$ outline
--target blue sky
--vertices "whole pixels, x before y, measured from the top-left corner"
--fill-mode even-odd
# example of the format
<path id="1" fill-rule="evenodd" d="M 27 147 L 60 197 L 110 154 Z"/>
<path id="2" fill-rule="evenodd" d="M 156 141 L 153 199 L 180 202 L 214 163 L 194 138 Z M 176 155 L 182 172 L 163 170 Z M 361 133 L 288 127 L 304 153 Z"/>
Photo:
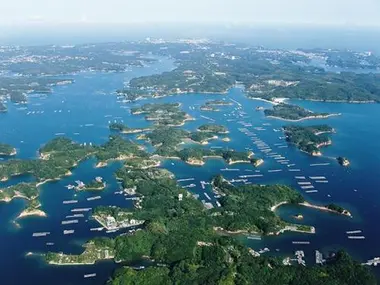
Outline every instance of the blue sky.
<path id="1" fill-rule="evenodd" d="M 275 24 L 285 23 L 292 24 L 342 25 L 375 26 L 380 26 L 380 0 L 132 0 L 3 0 L 0 9 L 0 25 L 23 25 L 33 23 L 47 24 L 78 23 L 113 23 L 170 22 L 207 22 L 252 23 Z"/>

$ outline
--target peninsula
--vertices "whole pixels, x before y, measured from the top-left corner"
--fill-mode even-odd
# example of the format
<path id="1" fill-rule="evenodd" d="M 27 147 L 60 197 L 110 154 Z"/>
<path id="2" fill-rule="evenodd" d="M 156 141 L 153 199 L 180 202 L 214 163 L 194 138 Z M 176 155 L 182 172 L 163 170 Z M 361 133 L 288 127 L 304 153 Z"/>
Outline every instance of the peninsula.
<path id="1" fill-rule="evenodd" d="M 191 116 L 184 112 L 180 110 L 181 103 L 165 103 L 161 104 L 157 103 L 149 103 L 140 107 L 132 108 L 130 112 L 134 115 L 145 114 L 145 119 L 148 121 L 154 121 L 156 125 L 165 126 L 180 126 L 184 125 L 186 121 L 193 120 Z"/>

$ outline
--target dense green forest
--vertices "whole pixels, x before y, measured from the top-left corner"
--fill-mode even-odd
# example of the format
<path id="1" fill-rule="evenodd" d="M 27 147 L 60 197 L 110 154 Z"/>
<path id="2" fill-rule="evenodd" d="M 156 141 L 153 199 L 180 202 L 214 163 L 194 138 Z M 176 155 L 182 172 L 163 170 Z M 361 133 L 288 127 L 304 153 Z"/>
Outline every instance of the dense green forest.
<path id="1" fill-rule="evenodd" d="M 319 147 L 326 145 L 331 144 L 331 140 L 325 133 L 332 133 L 334 130 L 330 126 L 326 125 L 316 125 L 314 126 L 285 126 L 284 129 L 287 141 L 297 146 L 301 150 L 310 154 L 314 155 L 318 155 L 320 152 Z"/>
<path id="2" fill-rule="evenodd" d="M 15 151 L 16 151 L 14 147 L 8 144 L 0 143 L 0 157 L 1 155 L 6 156 L 8 156 L 16 154 Z"/>
<path id="3" fill-rule="evenodd" d="M 137 202 L 139 206 L 131 212 L 134 218 L 146 221 L 143 229 L 132 234 L 119 236 L 114 239 L 102 238 L 89 242 L 82 255 L 70 255 L 71 262 L 86 262 L 91 256 L 87 249 L 89 245 L 95 246 L 94 252 L 99 252 L 105 249 L 113 253 L 115 260 L 127 262 L 149 259 L 152 263 L 148 268 L 140 270 L 124 267 L 116 271 L 113 277 L 108 284 L 114 285 L 127 284 L 282 284 L 329 284 L 333 285 L 342 284 L 354 285 L 358 284 L 371 285 L 377 283 L 369 270 L 355 262 L 345 252 L 340 252 L 323 266 L 300 267 L 283 265 L 279 258 L 254 257 L 246 247 L 230 236 L 221 236 L 214 230 L 215 226 L 222 225 L 231 230 L 241 227 L 246 229 L 259 230 L 265 233 L 283 226 L 286 223 L 276 216 L 270 209 L 275 203 L 285 200 L 291 203 L 303 202 L 303 198 L 294 190 L 285 186 L 247 186 L 237 187 L 229 185 L 221 176 L 214 178 L 213 186 L 223 195 L 221 208 L 207 211 L 199 200 L 194 199 L 192 195 L 177 185 L 175 181 L 166 174 L 158 174 L 151 170 L 133 170 L 119 172 L 118 177 L 123 180 L 123 184 L 134 185 L 141 200 Z M 47 261 L 59 260 L 61 254 L 49 252 L 46 256 Z M 119 208 L 103 209 L 100 211 L 110 211 L 111 215 L 118 214 Z M 227 217 L 230 212 L 235 216 L 233 224 Z M 180 194 L 184 195 L 182 199 L 178 199 Z M 100 259 L 105 258 L 101 254 Z"/>
<path id="4" fill-rule="evenodd" d="M 325 117 L 329 115 L 328 113 L 315 113 L 302 107 L 294 105 L 281 103 L 282 104 L 274 105 L 272 109 L 265 109 L 264 112 L 265 115 L 268 116 L 280 118 L 288 120 L 299 120 L 307 118 L 316 118 Z"/>

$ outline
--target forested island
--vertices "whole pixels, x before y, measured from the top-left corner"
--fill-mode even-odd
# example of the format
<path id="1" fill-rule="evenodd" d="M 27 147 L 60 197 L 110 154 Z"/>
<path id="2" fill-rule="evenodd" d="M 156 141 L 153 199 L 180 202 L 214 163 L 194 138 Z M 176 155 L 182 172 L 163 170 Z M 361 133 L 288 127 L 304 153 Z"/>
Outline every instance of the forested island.
<path id="1" fill-rule="evenodd" d="M 8 144 L 0 143 L 0 156 L 13 156 L 17 154 L 17 153 L 16 149 L 12 146 Z"/>
<path id="2" fill-rule="evenodd" d="M 228 133 L 228 129 L 225 127 L 221 125 L 213 124 L 205 124 L 198 127 L 198 131 L 211 133 L 222 134 L 226 134 Z"/>
<path id="3" fill-rule="evenodd" d="M 134 185 L 136 193 L 141 199 L 135 203 L 135 208 L 126 210 L 115 207 L 102 207 L 94 210 L 94 215 L 100 214 L 105 217 L 114 217 L 110 223 L 116 223 L 120 212 L 126 217 L 120 220 L 133 218 L 145 222 L 141 230 L 118 236 L 114 239 L 106 238 L 97 238 L 88 242 L 83 253 L 78 255 L 69 255 L 51 252 L 44 255 L 47 262 L 60 265 L 92 264 L 102 259 L 113 259 L 118 262 L 131 262 L 145 259 L 150 261 L 150 266 L 141 270 L 135 270 L 127 266 L 118 270 L 108 284 L 134 284 L 139 281 L 148 284 L 212 284 L 224 281 L 228 284 L 323 284 L 353 284 L 351 280 L 368 285 L 377 284 L 369 269 L 352 260 L 345 252 L 339 252 L 323 266 L 300 267 L 283 265 L 280 259 L 276 258 L 258 256 L 230 235 L 220 235 L 219 229 L 222 225 L 228 230 L 242 229 L 267 234 L 277 231 L 288 225 L 271 211 L 271 207 L 282 201 L 293 203 L 303 202 L 303 198 L 294 190 L 285 186 L 248 186 L 236 187 L 229 184 L 221 177 L 216 177 L 213 181 L 214 188 L 221 193 L 221 207 L 208 210 L 188 192 L 180 188 L 173 179 L 166 175 L 156 175 L 150 170 L 133 170 L 118 176 L 127 185 Z M 340 272 L 344 267 L 344 275 Z M 266 273 L 271 269 L 271 274 Z M 300 226 L 302 230 L 306 227 Z"/>
<path id="4" fill-rule="evenodd" d="M 232 106 L 233 104 L 232 102 L 223 100 L 210 100 L 205 103 L 206 106 Z"/>
<path id="5" fill-rule="evenodd" d="M 206 111 L 219 112 L 220 110 L 218 107 L 230 106 L 234 104 L 231 102 L 226 101 L 222 100 L 209 100 L 211 101 L 207 101 L 204 105 L 203 104 L 200 108 L 201 111 Z"/>
<path id="6" fill-rule="evenodd" d="M 280 104 L 274 105 L 272 109 L 266 109 L 264 110 L 264 114 L 268 117 L 269 117 L 286 120 L 291 121 L 299 121 L 307 119 L 315 119 L 328 118 L 328 117 L 337 115 L 339 114 L 319 113 L 315 113 L 302 107 L 294 105 L 281 103 Z"/>
<path id="7" fill-rule="evenodd" d="M 317 156 L 321 155 L 320 148 L 331 144 L 331 139 L 325 134 L 329 133 L 333 133 L 334 129 L 327 125 L 315 125 L 313 126 L 287 126 L 283 127 L 286 136 L 286 140 L 290 143 L 295 145 L 302 151 L 312 155 Z"/>
<path id="8" fill-rule="evenodd" d="M 178 149 L 178 145 L 190 142 L 197 143 L 205 145 L 208 141 L 217 139 L 222 138 L 222 140 L 229 131 L 224 127 L 219 125 L 201 125 L 196 132 L 191 132 L 181 129 L 170 127 L 159 127 L 152 130 L 152 131 L 138 137 L 140 139 L 148 140 L 156 149 L 156 153 L 160 155 L 169 155 Z"/>
<path id="9" fill-rule="evenodd" d="M 19 175 L 29 175 L 34 177 L 37 182 L 21 183 L 0 190 L 0 200 L 8 202 L 15 198 L 21 198 L 25 199 L 31 203 L 31 201 L 37 199 L 40 191 L 38 187 L 47 182 L 59 179 L 63 177 L 71 174 L 71 169 L 75 167 L 82 161 L 90 157 L 94 157 L 103 165 L 112 160 L 123 160 L 135 157 L 148 158 L 148 154 L 141 149 L 141 147 L 130 141 L 124 139 L 119 136 L 110 136 L 109 141 L 100 146 L 81 145 L 63 137 L 56 138 L 44 145 L 39 151 L 40 155 L 40 159 L 20 160 L 11 160 L 0 162 L 0 180 L 5 181 Z M 94 181 L 87 186 L 91 189 L 102 189 L 105 187 L 104 182 Z"/>
<path id="10" fill-rule="evenodd" d="M 192 119 L 188 114 L 180 110 L 181 103 L 165 103 L 161 104 L 157 103 L 149 103 L 140 107 L 132 108 L 130 112 L 134 115 L 145 114 L 145 119 L 148 121 L 154 121 L 156 125 L 167 126 L 181 126 L 185 124 L 185 122 Z"/>

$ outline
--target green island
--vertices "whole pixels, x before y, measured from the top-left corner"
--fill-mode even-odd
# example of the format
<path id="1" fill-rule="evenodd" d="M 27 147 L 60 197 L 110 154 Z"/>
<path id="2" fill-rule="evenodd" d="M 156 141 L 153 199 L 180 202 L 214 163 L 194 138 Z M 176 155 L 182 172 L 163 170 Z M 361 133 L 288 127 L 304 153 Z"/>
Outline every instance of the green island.
<path id="1" fill-rule="evenodd" d="M 345 157 L 338 157 L 337 160 L 339 164 L 345 167 L 346 167 L 350 165 L 350 161 Z"/>
<path id="2" fill-rule="evenodd" d="M 312 126 L 287 126 L 283 127 L 286 136 L 286 140 L 290 143 L 295 145 L 302 151 L 312 155 L 317 156 L 321 155 L 320 147 L 329 145 L 332 143 L 330 138 L 325 134 L 329 133 L 333 133 L 334 129 L 327 125 L 316 125 Z"/>
<path id="3" fill-rule="evenodd" d="M 203 132 L 213 133 L 220 134 L 226 134 L 228 133 L 228 129 L 225 127 L 221 125 L 213 124 L 205 124 L 198 127 L 198 131 Z"/>
<path id="4" fill-rule="evenodd" d="M 39 187 L 47 182 L 60 179 L 65 176 L 71 175 L 71 170 L 81 162 L 91 157 L 95 157 L 98 161 L 98 167 L 107 165 L 107 161 L 118 160 L 124 160 L 136 157 L 143 158 L 149 158 L 149 155 L 138 145 L 119 136 L 112 135 L 105 144 L 98 146 L 83 145 L 76 143 L 69 139 L 61 137 L 52 140 L 42 147 L 39 151 L 40 155 L 40 159 L 20 160 L 11 160 L 0 162 L 0 180 L 5 181 L 17 176 L 24 175 L 28 175 L 34 177 L 36 182 L 23 183 L 19 183 L 0 190 L 0 201 L 8 202 L 15 198 L 22 198 L 28 201 L 27 208 L 30 207 L 31 201 L 37 199 L 40 191 Z M 87 187 L 91 189 L 97 189 L 104 188 L 104 182 L 93 181 Z"/>
<path id="5" fill-rule="evenodd" d="M 331 116 L 337 115 L 338 114 L 319 113 L 315 113 L 302 107 L 295 105 L 280 103 L 281 104 L 274 105 L 272 109 L 265 109 L 264 112 L 265 116 L 273 118 L 285 120 L 290 121 L 299 121 L 307 119 L 316 119 L 327 118 Z"/>
<path id="6" fill-rule="evenodd" d="M 206 149 L 198 147 L 191 148 L 185 148 L 178 151 L 175 155 L 177 157 L 189 164 L 196 165 L 201 165 L 205 164 L 204 159 L 211 158 L 217 158 L 224 159 L 229 165 L 240 163 L 251 163 L 256 167 L 260 165 L 264 162 L 263 160 L 258 158 L 254 158 L 252 152 L 242 152 L 231 150 L 226 150 L 220 149 L 214 150 Z M 170 155 L 173 156 L 173 154 Z"/>
<path id="7" fill-rule="evenodd" d="M 161 103 L 163 104 L 155 103 L 149 103 L 140 107 L 132 108 L 130 112 L 134 115 L 145 114 L 145 119 L 148 121 L 154 121 L 156 125 L 167 126 L 181 126 L 185 124 L 185 122 L 192 119 L 188 114 L 180 110 L 181 103 Z"/>
<path id="8" fill-rule="evenodd" d="M 205 103 L 205 105 L 210 106 L 232 106 L 233 104 L 233 103 L 228 101 L 222 100 L 210 100 Z"/>
<path id="9" fill-rule="evenodd" d="M 13 156 L 17 154 L 17 153 L 16 149 L 12 146 L 8 144 L 0 143 L 0 156 Z"/>
<path id="10" fill-rule="evenodd" d="M 262 165 L 263 161 L 262 159 L 254 158 L 252 153 L 246 152 L 240 152 L 232 150 L 222 150 L 224 149 L 212 150 L 203 148 L 196 146 L 179 149 L 179 145 L 186 143 L 188 140 L 202 144 L 206 144 L 208 140 L 218 138 L 218 134 L 228 132 L 225 127 L 217 125 L 204 125 L 196 132 L 189 132 L 182 129 L 167 127 L 163 127 L 155 128 L 153 131 L 140 136 L 139 139 L 143 139 L 148 141 L 156 148 L 152 158 L 171 158 L 180 159 L 192 165 L 204 165 L 204 158 L 220 158 L 225 160 L 228 164 L 241 163 L 251 163 L 256 166 Z"/>
<path id="11" fill-rule="evenodd" d="M 140 133 L 146 131 L 150 130 L 149 129 L 143 128 L 131 128 L 126 125 L 127 124 L 120 123 L 116 123 L 114 122 L 109 125 L 110 130 L 116 131 L 120 132 L 124 134 L 131 134 Z"/>
<path id="12" fill-rule="evenodd" d="M 204 105 L 203 104 L 200 108 L 201 111 L 210 111 L 217 112 L 221 111 L 218 107 L 226 106 L 230 106 L 234 104 L 231 102 L 226 101 L 222 100 L 209 100 L 211 101 L 207 101 Z"/>
<path id="13" fill-rule="evenodd" d="M 221 234 L 217 227 L 223 226 L 227 230 L 235 231 L 240 229 L 269 234 L 280 230 L 287 226 L 271 209 L 277 203 L 283 201 L 295 204 L 304 200 L 301 195 L 287 186 L 243 186 L 236 187 L 229 184 L 221 177 L 216 177 L 213 181 L 214 186 L 222 195 L 220 208 L 208 210 L 188 192 L 177 185 L 174 179 L 164 175 L 154 175 L 152 169 L 149 170 L 140 170 L 124 171 L 122 179 L 135 187 L 137 195 L 142 199 L 138 202 L 141 207 L 125 210 L 114 207 L 100 208 L 94 211 L 94 215 L 98 210 L 106 218 L 112 216 L 116 220 L 120 213 L 121 220 L 134 218 L 145 222 L 140 230 L 113 238 L 96 238 L 86 243 L 84 253 L 77 255 L 49 252 L 44 257 L 48 263 L 62 265 L 92 264 L 99 260 L 112 259 L 117 262 L 129 263 L 147 259 L 151 263 L 146 269 L 138 270 L 125 266 L 117 270 L 108 284 L 114 285 L 127 284 L 274 284 L 352 284 L 351 280 L 369 285 L 377 284 L 369 269 L 352 260 L 349 255 L 341 251 L 324 266 L 301 267 L 295 266 L 285 266 L 279 258 L 258 256 L 251 253 L 252 251 L 230 235 Z M 299 224 L 298 230 L 303 231 L 311 228 Z"/>
<path id="14" fill-rule="evenodd" d="M 82 185 L 78 185 L 80 186 L 76 187 L 76 190 L 104 190 L 106 186 L 106 183 L 102 181 L 102 179 L 101 177 L 97 177 L 97 178 L 89 182 Z"/>
<path id="15" fill-rule="evenodd" d="M 174 152 L 180 144 L 184 144 L 190 141 L 191 142 L 202 144 L 207 144 L 209 140 L 213 140 L 218 139 L 222 135 L 221 139 L 225 139 L 224 135 L 228 133 L 227 129 L 225 127 L 216 125 L 204 125 L 200 126 L 198 130 L 194 132 L 189 132 L 185 130 L 171 127 L 159 127 L 148 133 L 140 136 L 137 138 L 146 140 L 150 142 L 156 149 L 156 153 L 160 155 L 164 153 Z"/>

